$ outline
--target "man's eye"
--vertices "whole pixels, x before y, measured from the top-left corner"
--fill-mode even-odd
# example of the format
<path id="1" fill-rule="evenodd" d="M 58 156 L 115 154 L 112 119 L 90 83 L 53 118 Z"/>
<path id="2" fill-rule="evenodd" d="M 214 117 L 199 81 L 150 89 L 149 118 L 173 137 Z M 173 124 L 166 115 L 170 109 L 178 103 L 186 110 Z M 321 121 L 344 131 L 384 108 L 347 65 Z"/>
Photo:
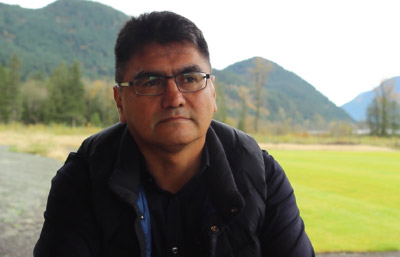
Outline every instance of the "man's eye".
<path id="1" fill-rule="evenodd" d="M 199 81 L 199 76 L 196 76 L 196 74 L 185 74 L 183 77 L 183 82 L 186 83 L 195 83 Z"/>
<path id="2" fill-rule="evenodd" d="M 159 78 L 147 78 L 149 79 L 144 79 L 139 82 L 138 85 L 142 87 L 155 87 L 163 85 L 163 80 Z"/>

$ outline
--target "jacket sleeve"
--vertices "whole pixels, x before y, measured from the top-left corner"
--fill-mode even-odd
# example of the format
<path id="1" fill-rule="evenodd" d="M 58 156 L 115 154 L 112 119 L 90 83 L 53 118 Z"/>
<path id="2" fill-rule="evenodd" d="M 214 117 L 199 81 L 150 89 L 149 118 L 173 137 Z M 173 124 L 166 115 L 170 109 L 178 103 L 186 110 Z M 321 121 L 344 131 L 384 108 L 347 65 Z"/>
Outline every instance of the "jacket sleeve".
<path id="1" fill-rule="evenodd" d="M 48 199 L 47 206 L 44 214 L 45 220 L 39 239 L 34 249 L 34 257 L 52 257 L 56 256 L 61 257 L 91 257 L 98 256 L 99 246 L 97 235 L 88 198 L 88 173 L 83 163 L 76 153 L 71 153 L 63 167 L 58 171 L 56 175 L 52 180 L 52 184 Z"/>
<path id="2" fill-rule="evenodd" d="M 305 232 L 304 223 L 300 216 L 299 210 L 296 203 L 294 192 L 282 168 L 267 152 L 263 151 L 263 155 L 266 172 L 267 194 L 265 218 L 261 238 L 263 256 L 296 257 L 314 257 L 315 255 L 313 248 L 309 239 Z"/>

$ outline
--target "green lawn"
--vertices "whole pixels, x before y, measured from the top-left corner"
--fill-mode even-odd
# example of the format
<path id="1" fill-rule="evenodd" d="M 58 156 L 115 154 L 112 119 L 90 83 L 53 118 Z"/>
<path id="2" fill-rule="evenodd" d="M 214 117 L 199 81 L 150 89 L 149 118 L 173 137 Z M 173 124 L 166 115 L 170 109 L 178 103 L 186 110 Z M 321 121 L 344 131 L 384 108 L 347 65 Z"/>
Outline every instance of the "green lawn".
<path id="1" fill-rule="evenodd" d="M 302 216 L 306 224 L 306 230 L 317 252 L 348 251 L 400 251 L 400 152 L 309 151 L 273 150 L 268 152 L 274 156 L 285 170 L 294 188 Z"/>

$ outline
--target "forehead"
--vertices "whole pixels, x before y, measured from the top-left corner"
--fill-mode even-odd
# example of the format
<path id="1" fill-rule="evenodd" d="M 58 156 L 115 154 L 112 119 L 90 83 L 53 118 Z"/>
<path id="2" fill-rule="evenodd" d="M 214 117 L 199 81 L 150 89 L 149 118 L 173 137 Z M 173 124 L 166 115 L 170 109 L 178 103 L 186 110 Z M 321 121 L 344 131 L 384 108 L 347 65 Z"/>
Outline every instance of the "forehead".
<path id="1" fill-rule="evenodd" d="M 170 75 L 174 74 L 181 69 L 190 66 L 199 66 L 205 72 L 210 72 L 210 66 L 207 60 L 193 44 L 185 42 L 174 42 L 169 44 L 150 43 L 144 46 L 131 57 L 125 70 L 125 77 L 134 75 L 137 73 L 145 71 L 155 71 L 166 74 L 171 73 Z"/>

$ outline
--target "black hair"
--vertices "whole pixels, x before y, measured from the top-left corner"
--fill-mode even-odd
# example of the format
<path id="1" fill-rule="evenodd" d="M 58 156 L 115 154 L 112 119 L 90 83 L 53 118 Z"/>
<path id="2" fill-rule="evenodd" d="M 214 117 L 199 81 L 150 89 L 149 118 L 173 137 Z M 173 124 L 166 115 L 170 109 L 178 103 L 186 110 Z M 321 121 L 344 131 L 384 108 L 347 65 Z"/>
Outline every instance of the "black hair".
<path id="1" fill-rule="evenodd" d="M 121 82 L 125 69 L 127 63 L 135 53 L 141 50 L 146 45 L 153 42 L 164 44 L 175 42 L 183 42 L 185 41 L 191 43 L 196 47 L 210 65 L 209 51 L 207 43 L 201 31 L 193 22 L 186 18 L 173 12 L 164 11 L 162 12 L 153 12 L 143 14 L 137 17 L 133 17 L 123 26 L 118 35 L 115 46 L 115 79 L 117 82 Z"/>

